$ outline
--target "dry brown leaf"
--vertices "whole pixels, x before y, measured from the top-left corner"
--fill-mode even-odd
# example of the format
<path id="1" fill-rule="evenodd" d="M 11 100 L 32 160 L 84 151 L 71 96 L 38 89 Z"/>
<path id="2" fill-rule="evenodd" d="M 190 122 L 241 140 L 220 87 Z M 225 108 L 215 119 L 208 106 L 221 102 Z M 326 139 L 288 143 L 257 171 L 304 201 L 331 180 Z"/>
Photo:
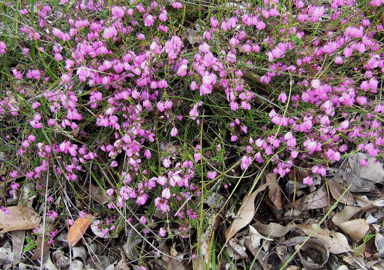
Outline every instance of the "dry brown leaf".
<path id="1" fill-rule="evenodd" d="M 168 270 L 184 270 L 185 268 L 182 263 L 181 263 L 178 261 L 174 259 L 170 259 L 170 260 L 167 267 Z"/>
<path id="2" fill-rule="evenodd" d="M 335 254 L 339 254 L 351 251 L 347 238 L 342 234 L 324 229 L 318 228 L 312 235 L 312 237 L 314 237 L 318 239 L 323 243 L 324 243 L 331 253 Z M 316 224 L 308 225 L 304 225 L 300 224 L 296 226 L 300 229 L 303 230 L 306 235 L 307 235 L 311 234 L 314 229 L 315 229 L 317 225 Z"/>
<path id="3" fill-rule="evenodd" d="M 43 265 L 46 269 L 51 270 L 58 270 L 58 268 L 56 268 L 56 267 L 53 263 L 51 259 L 50 253 L 49 251 L 44 255 L 43 260 Z"/>
<path id="4" fill-rule="evenodd" d="M 258 232 L 266 237 L 275 238 L 281 237 L 283 236 L 293 229 L 297 227 L 295 223 L 290 223 L 285 227 L 279 224 L 275 223 L 270 223 L 267 225 L 261 223 L 261 222 L 257 222 L 251 225 L 252 226 L 258 231 Z"/>
<path id="5" fill-rule="evenodd" d="M 80 239 L 81 239 L 85 232 L 93 221 L 94 220 L 92 215 L 88 214 L 87 213 L 86 218 L 83 218 L 79 217 L 70 228 L 67 236 L 67 240 L 70 247 L 71 248 L 77 244 Z"/>
<path id="6" fill-rule="evenodd" d="M 325 186 L 323 186 L 323 187 L 312 193 L 306 196 L 305 197 L 305 198 L 301 200 L 301 209 L 304 211 L 312 209 L 319 209 L 324 208 L 328 206 L 328 197 L 327 192 Z"/>
<path id="7" fill-rule="evenodd" d="M 335 215 L 332 219 L 333 223 L 337 226 L 346 234 L 351 237 L 354 241 L 358 241 L 362 239 L 369 230 L 370 228 L 368 224 L 365 219 L 358 219 L 349 221 L 350 217 L 351 218 L 359 212 L 364 210 L 364 208 L 358 207 L 347 206 L 340 212 Z"/>
<path id="8" fill-rule="evenodd" d="M 365 219 L 358 219 L 349 221 L 340 224 L 336 224 L 341 230 L 355 241 L 359 241 L 364 238 L 364 237 L 369 230 L 370 228 Z"/>
<path id="9" fill-rule="evenodd" d="M 264 190 L 268 185 L 269 184 L 264 184 L 260 186 L 259 187 L 259 188 L 250 195 L 245 197 L 241 206 L 238 212 L 237 213 L 237 218 L 235 219 L 227 230 L 225 234 L 226 238 L 226 242 L 227 242 L 240 230 L 250 223 L 254 215 L 255 209 L 254 200 L 258 193 Z"/>
<path id="10" fill-rule="evenodd" d="M 269 198 L 273 203 L 276 208 L 277 211 L 282 211 L 283 209 L 281 199 L 281 193 L 279 185 L 276 182 L 277 175 L 273 173 L 267 174 L 266 179 L 266 180 L 269 186 Z"/>
<path id="11" fill-rule="evenodd" d="M 357 153 L 355 154 L 350 156 L 348 159 L 349 164 L 354 171 L 355 174 L 365 179 L 372 181 L 376 183 L 382 183 L 384 180 L 384 171 L 381 163 L 376 161 L 376 158 L 373 157 L 362 153 Z M 364 160 L 367 159 L 368 161 L 368 165 L 366 166 L 362 166 L 359 162 L 360 160 Z"/>
<path id="12" fill-rule="evenodd" d="M 12 231 L 11 233 L 12 239 L 13 251 L 14 255 L 14 259 L 13 264 L 17 264 L 20 260 L 22 255 L 24 242 L 25 238 L 25 231 Z"/>
<path id="13" fill-rule="evenodd" d="M 244 245 L 244 241 L 238 241 L 238 239 L 236 238 L 232 238 L 228 243 L 229 247 L 232 248 L 235 253 L 241 257 L 239 258 L 244 258 L 244 259 L 248 258 L 248 256 L 246 252 L 246 247 Z"/>
<path id="14" fill-rule="evenodd" d="M 342 187 L 341 184 L 333 180 L 330 180 L 327 182 L 332 196 L 335 200 L 338 200 L 345 191 L 345 188 Z M 353 198 L 351 192 L 348 190 L 344 196 L 340 199 L 340 202 L 344 204 L 349 205 L 353 204 Z"/>
<path id="15" fill-rule="evenodd" d="M 87 185 L 86 187 L 89 191 L 90 194 L 92 198 L 98 202 L 98 203 L 103 204 L 107 203 L 110 200 L 114 199 L 114 196 L 110 196 L 104 191 L 97 186 L 90 184 L 92 185 Z"/>
<path id="16" fill-rule="evenodd" d="M 37 247 L 34 251 L 34 253 L 32 257 L 31 256 L 31 260 L 40 260 L 41 256 L 42 237 L 40 236 L 38 236 L 37 241 Z M 48 241 L 44 241 L 43 248 L 43 256 L 48 252 L 51 245 L 52 244 L 48 244 Z"/>
<path id="17" fill-rule="evenodd" d="M 326 246 L 319 240 L 315 238 L 310 238 L 302 247 L 299 251 L 299 255 L 300 259 L 301 262 L 306 269 L 322 269 L 328 261 L 329 257 L 329 252 Z"/>
<path id="18" fill-rule="evenodd" d="M 33 209 L 27 207 L 17 206 L 6 207 L 9 210 L 10 214 L 6 214 L 2 211 L 0 211 L 0 233 L 4 233 L 9 231 L 22 230 L 27 230 L 36 228 L 40 222 L 41 218 Z"/>
<path id="19" fill-rule="evenodd" d="M 352 172 L 348 172 L 344 174 L 343 175 L 344 180 L 353 185 L 352 186 L 350 189 L 351 192 L 370 192 L 376 189 L 375 185 L 372 182 L 365 179 L 359 176 Z M 334 179 L 337 179 L 337 177 L 334 177 Z"/>

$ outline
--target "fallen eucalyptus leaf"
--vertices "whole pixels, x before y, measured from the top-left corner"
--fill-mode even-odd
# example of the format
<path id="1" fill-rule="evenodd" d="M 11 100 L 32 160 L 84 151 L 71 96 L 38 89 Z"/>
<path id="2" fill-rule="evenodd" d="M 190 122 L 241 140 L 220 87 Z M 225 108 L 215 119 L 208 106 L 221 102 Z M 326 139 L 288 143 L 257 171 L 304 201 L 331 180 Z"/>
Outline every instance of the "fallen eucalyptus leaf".
<path id="1" fill-rule="evenodd" d="M 52 258 L 56 266 L 61 269 L 65 269 L 69 267 L 70 263 L 70 259 L 69 258 L 65 256 L 64 252 L 62 250 L 58 250 L 54 252 L 53 251 Z"/>
<path id="2" fill-rule="evenodd" d="M 80 258 L 85 262 L 87 258 L 87 252 L 84 246 L 76 246 L 72 248 L 72 250 L 73 254 L 72 259 Z"/>
<path id="3" fill-rule="evenodd" d="M 262 224 L 263 223 L 257 221 L 257 222 L 251 225 L 252 226 L 261 234 L 267 237 L 274 238 L 282 237 L 283 236 L 293 229 L 297 227 L 295 223 L 290 223 L 285 227 L 279 224 L 275 223 L 269 223 L 268 225 Z"/>
<path id="4" fill-rule="evenodd" d="M 321 186 L 323 187 L 321 188 L 316 191 L 311 193 L 312 194 L 307 195 L 302 199 L 301 203 L 301 207 L 302 211 L 306 211 L 312 209 L 319 209 L 324 208 L 328 206 L 328 197 L 327 192 L 325 186 Z"/>
<path id="5" fill-rule="evenodd" d="M 12 262 L 15 266 L 20 260 L 23 252 L 23 248 L 25 237 L 25 231 L 21 231 L 17 230 L 19 231 L 11 231 L 13 249 L 14 257 L 14 261 Z"/>
<path id="6" fill-rule="evenodd" d="M 44 255 L 43 260 L 43 266 L 49 270 L 58 270 L 56 266 L 53 263 L 50 256 L 50 252 L 49 251 Z"/>
<path id="7" fill-rule="evenodd" d="M 334 254 L 339 254 L 351 251 L 352 250 L 350 247 L 347 239 L 343 234 L 331 231 L 327 230 L 329 229 L 324 229 L 318 228 L 312 235 L 312 237 L 314 237 L 318 239 L 328 248 L 329 252 L 333 253 Z M 313 232 L 317 225 L 316 224 L 308 225 L 304 225 L 300 224 L 296 226 L 302 230 L 306 235 L 310 235 Z"/>
<path id="8" fill-rule="evenodd" d="M 363 153 L 357 153 L 353 155 L 351 155 L 348 159 L 348 161 L 350 166 L 353 170 L 356 175 L 365 179 L 372 181 L 376 183 L 382 183 L 384 180 L 384 171 L 381 163 L 376 161 L 376 158 L 373 157 L 369 155 L 367 155 Z M 360 160 L 364 160 L 367 159 L 368 161 L 368 165 L 366 166 L 362 166 L 359 162 Z"/>
<path id="9" fill-rule="evenodd" d="M 6 207 L 9 210 L 10 214 L 6 214 L 2 211 L 0 211 L 0 229 L 1 229 L 0 233 L 4 233 L 9 231 L 22 230 L 27 230 L 36 228 L 40 222 L 41 218 L 33 209 L 27 207 L 17 206 Z"/>
<path id="10" fill-rule="evenodd" d="M 238 212 L 237 213 L 237 217 L 232 223 L 225 233 L 227 243 L 239 230 L 240 230 L 246 226 L 252 219 L 254 215 L 255 209 L 254 201 L 257 194 L 265 189 L 268 185 L 269 184 L 263 184 L 254 192 L 250 195 L 245 197 L 241 206 Z"/>
<path id="11" fill-rule="evenodd" d="M 34 251 L 34 253 L 32 257 L 31 256 L 31 260 L 40 260 L 42 251 L 41 249 L 42 247 L 42 238 L 43 237 L 39 236 L 37 238 L 37 247 Z M 52 244 L 48 244 L 48 241 L 44 241 L 43 246 L 43 256 L 48 252 L 51 245 Z"/>
<path id="12" fill-rule="evenodd" d="M 353 217 L 356 214 L 363 210 L 363 209 L 364 208 L 347 206 L 340 212 L 335 215 L 332 219 L 333 223 L 341 229 L 341 230 L 355 241 L 358 241 L 362 239 L 366 234 L 369 230 L 370 228 L 368 224 L 365 219 L 358 219 L 349 221 L 349 219 Z"/>
<path id="13" fill-rule="evenodd" d="M 86 218 L 83 218 L 79 217 L 71 226 L 68 233 L 67 238 L 68 243 L 70 247 L 70 248 L 74 247 L 83 236 L 85 232 L 93 221 L 93 216 L 87 213 Z"/>
<path id="14" fill-rule="evenodd" d="M 345 188 L 342 187 L 341 184 L 333 180 L 330 180 L 327 182 L 332 196 L 335 200 L 338 200 L 345 191 Z M 348 190 L 344 196 L 340 199 L 340 202 L 344 204 L 349 205 L 353 204 L 353 198 L 351 192 Z"/>
<path id="15" fill-rule="evenodd" d="M 232 238 L 228 243 L 229 247 L 231 247 L 235 253 L 239 255 L 241 257 L 239 258 L 247 259 L 248 257 L 248 255 L 246 253 L 246 247 L 244 245 L 244 240 L 242 243 L 237 240 L 237 238 Z"/>

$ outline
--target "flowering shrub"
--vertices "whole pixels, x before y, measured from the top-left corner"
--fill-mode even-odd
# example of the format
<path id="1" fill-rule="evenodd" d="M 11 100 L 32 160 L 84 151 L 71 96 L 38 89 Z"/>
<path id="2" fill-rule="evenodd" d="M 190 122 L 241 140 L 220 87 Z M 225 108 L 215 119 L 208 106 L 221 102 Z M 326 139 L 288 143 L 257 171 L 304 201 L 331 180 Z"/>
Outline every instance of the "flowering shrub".
<path id="1" fill-rule="evenodd" d="M 382 122 L 384 106 L 381 100 L 382 74 L 384 70 L 383 48 L 380 39 L 384 30 L 379 17 L 384 1 L 356 2 L 352 0 L 335 0 L 330 5 L 308 4 L 303 1 L 293 1 L 292 7 L 273 0 L 258 4 L 234 4 L 218 9 L 191 9 L 181 2 L 174 2 L 171 6 L 163 1 L 133 1 L 110 6 L 104 1 L 69 2 L 62 0 L 59 6 L 38 3 L 34 6 L 4 6 L 6 23 L 17 26 L 8 34 L 0 34 L 0 51 L 2 59 L 2 74 L 0 112 L 3 144 L 1 148 L 2 179 L 10 183 L 3 201 L 26 183 L 36 183 L 36 193 L 44 196 L 47 184 L 50 197 L 65 196 L 55 192 L 54 188 L 77 197 L 87 192 L 84 182 L 97 184 L 108 196 L 105 226 L 117 232 L 123 228 L 124 218 L 116 218 L 118 210 L 128 204 L 137 212 L 143 205 L 147 209 L 176 214 L 182 236 L 198 214 L 196 196 L 218 181 L 226 188 L 239 179 L 228 175 L 249 175 L 260 166 L 269 169 L 283 177 L 294 172 L 294 168 L 306 170 L 308 174 L 300 180 L 311 186 L 314 174 L 326 177 L 328 166 L 343 159 L 352 151 L 363 151 L 374 157 L 380 158 L 384 141 Z M 194 40 L 190 42 L 183 35 L 183 25 L 196 28 Z M 52 209 L 47 214 L 54 218 L 66 215 Z M 140 220 L 142 224 L 154 222 L 149 210 L 147 217 Z M 162 226 L 159 235 L 164 238 L 169 231 Z M 92 211 L 92 205 L 87 205 L 83 211 Z M 185 20 L 190 15 L 192 22 Z"/>

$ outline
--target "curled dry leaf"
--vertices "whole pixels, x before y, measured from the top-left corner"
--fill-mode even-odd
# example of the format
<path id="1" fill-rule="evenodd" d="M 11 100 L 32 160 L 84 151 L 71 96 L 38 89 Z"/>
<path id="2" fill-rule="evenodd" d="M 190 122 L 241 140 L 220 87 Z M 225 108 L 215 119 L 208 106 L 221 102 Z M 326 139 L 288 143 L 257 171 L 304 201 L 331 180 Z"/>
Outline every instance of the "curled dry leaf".
<path id="1" fill-rule="evenodd" d="M 40 236 L 38 236 L 37 241 L 37 247 L 34 251 L 34 253 L 32 257 L 31 256 L 31 260 L 40 260 L 41 256 L 41 253 L 43 253 L 43 256 L 48 252 L 51 245 L 52 244 L 48 244 L 48 241 L 44 241 L 43 246 L 42 248 L 42 237 Z"/>
<path id="2" fill-rule="evenodd" d="M 77 246 L 79 247 L 75 246 L 77 247 L 73 247 L 72 251 L 73 253 L 72 259 L 80 258 L 84 261 L 86 261 L 87 257 L 87 252 L 84 246 Z"/>
<path id="3" fill-rule="evenodd" d="M 358 219 L 349 221 L 349 219 L 353 217 L 356 214 L 363 210 L 363 208 L 357 207 L 347 206 L 340 212 L 335 215 L 332 219 L 333 223 L 341 229 L 341 230 L 355 241 L 358 241 L 362 239 L 369 230 L 370 228 L 368 224 L 365 219 Z"/>
<path id="4" fill-rule="evenodd" d="M 328 206 L 328 197 L 327 192 L 325 186 L 323 186 L 323 187 L 312 193 L 304 197 L 301 201 L 301 208 L 304 212 L 305 211 L 312 209 L 319 209 L 324 208 Z"/>
<path id="5" fill-rule="evenodd" d="M 257 221 L 257 222 L 251 225 L 252 226 L 261 234 L 267 237 L 272 238 L 276 238 L 284 236 L 286 234 L 293 229 L 296 228 L 296 224 L 292 222 L 293 223 L 290 223 L 286 226 L 285 227 L 279 224 L 275 223 L 269 223 L 268 225 L 262 224 L 263 223 Z"/>
<path id="6" fill-rule="evenodd" d="M 74 247 L 83 236 L 85 232 L 93 221 L 93 216 L 87 213 L 86 218 L 83 218 L 79 217 L 71 226 L 68 233 L 67 238 L 68 243 L 70 247 L 70 248 Z"/>
<path id="7" fill-rule="evenodd" d="M 248 259 L 248 255 L 246 253 L 246 247 L 244 245 L 244 241 L 238 241 L 237 238 L 233 238 L 228 242 L 229 246 L 230 247 L 231 247 L 236 254 L 240 256 L 240 258 Z"/>
<path id="8" fill-rule="evenodd" d="M 324 229 L 319 228 L 311 235 L 314 237 L 318 239 L 328 248 L 329 252 L 333 253 L 334 254 L 339 254 L 351 251 L 347 238 L 342 234 Z M 316 224 L 308 225 L 304 225 L 300 224 L 296 226 L 302 230 L 306 235 L 310 235 L 315 229 L 317 225 Z"/>
<path id="9" fill-rule="evenodd" d="M 89 185 L 89 183 L 86 187 L 88 190 L 92 198 L 98 202 L 98 203 L 103 204 L 107 203 L 110 200 L 114 199 L 114 195 L 110 196 L 104 191 L 102 189 L 95 185 Z"/>
<path id="10" fill-rule="evenodd" d="M 70 259 L 67 257 L 65 255 L 63 251 L 59 249 L 52 254 L 52 258 L 56 266 L 61 269 L 67 269 L 70 265 Z"/>
<path id="11" fill-rule="evenodd" d="M 25 238 L 25 231 L 12 231 L 11 233 L 12 239 L 14 258 L 13 264 L 17 264 L 20 260 L 22 255 L 24 242 Z"/>
<path id="12" fill-rule="evenodd" d="M 255 209 L 254 200 L 258 193 L 264 190 L 269 185 L 267 184 L 263 184 L 254 192 L 250 195 L 245 197 L 241 206 L 238 212 L 237 213 L 237 217 L 232 223 L 225 233 L 227 243 L 239 230 L 240 230 L 246 226 L 252 219 L 254 215 Z"/>
<path id="13" fill-rule="evenodd" d="M 325 266 L 328 261 L 329 257 L 329 251 L 327 247 L 319 240 L 315 238 L 310 238 L 302 247 L 298 252 L 300 259 L 301 262 L 306 269 L 321 269 Z"/>
<path id="14" fill-rule="evenodd" d="M 6 214 L 2 211 L 0 211 L 0 233 L 4 233 L 9 231 L 22 230 L 27 230 L 36 228 L 39 225 L 41 218 L 33 209 L 27 207 L 17 206 L 6 207 L 9 210 L 10 214 Z"/>
<path id="15" fill-rule="evenodd" d="M 333 180 L 330 180 L 327 182 L 332 196 L 335 200 L 338 200 L 345 191 L 346 190 L 345 188 L 341 186 L 341 184 Z M 340 199 L 340 202 L 344 204 L 349 205 L 353 204 L 353 197 L 350 191 L 348 190 L 344 196 Z"/>
<path id="16" fill-rule="evenodd" d="M 381 163 L 376 161 L 376 158 L 373 157 L 362 153 L 357 153 L 349 157 L 348 161 L 355 174 L 365 179 L 372 181 L 376 183 L 382 183 L 384 180 L 384 171 Z M 366 166 L 362 166 L 359 162 L 360 160 L 364 160 L 367 159 L 368 161 L 368 165 Z"/>
<path id="17" fill-rule="evenodd" d="M 343 175 L 344 180 L 353 185 L 352 186 L 350 189 L 351 192 L 370 192 L 376 189 L 375 184 L 370 181 L 363 178 L 359 176 L 352 172 L 348 172 Z"/>
<path id="18" fill-rule="evenodd" d="M 279 185 L 276 182 L 277 175 L 273 173 L 267 174 L 266 179 L 266 180 L 269 186 L 269 198 L 272 202 L 275 207 L 275 209 L 273 209 L 274 215 L 277 217 L 281 217 L 282 215 L 282 211 L 283 209 L 281 199 L 281 193 Z"/>
<path id="19" fill-rule="evenodd" d="M 43 265 L 46 269 L 51 270 L 58 270 L 54 264 L 53 263 L 51 259 L 50 253 L 49 251 L 44 255 L 43 260 Z"/>

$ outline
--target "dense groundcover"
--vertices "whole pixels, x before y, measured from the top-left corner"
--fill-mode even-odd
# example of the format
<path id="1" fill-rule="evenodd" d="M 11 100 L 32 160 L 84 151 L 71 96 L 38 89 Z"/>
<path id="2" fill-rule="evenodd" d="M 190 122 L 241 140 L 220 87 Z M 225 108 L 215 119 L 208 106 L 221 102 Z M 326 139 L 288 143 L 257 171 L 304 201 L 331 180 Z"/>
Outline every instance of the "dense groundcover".
<path id="1" fill-rule="evenodd" d="M 25 265 L 50 268 L 49 263 L 52 257 L 56 268 L 89 269 L 161 269 L 258 269 L 279 269 L 283 264 L 318 269 L 306 265 L 305 244 L 301 254 L 294 256 L 294 244 L 284 246 L 288 256 L 279 254 L 280 241 L 322 230 L 343 233 L 342 252 L 338 253 L 318 235 L 329 253 L 345 255 L 332 257 L 338 267 L 343 265 L 355 269 L 353 257 L 364 266 L 370 261 L 373 267 L 380 257 L 370 257 L 381 248 L 371 243 L 373 250 L 352 248 L 367 244 L 375 232 L 368 221 L 361 237 L 356 237 L 330 217 L 349 204 L 364 211 L 380 198 L 383 179 L 381 163 L 384 142 L 383 123 L 384 104 L 382 99 L 384 65 L 382 40 L 384 31 L 383 0 L 363 1 L 345 0 L 323 1 L 165 1 L 17 1 L 0 1 L 0 136 L 1 218 L 18 220 L 28 208 L 38 221 L 29 226 L 18 227 L 11 222 L 2 239 L 2 251 L 10 249 L 17 260 L 0 259 L 4 267 Z M 279 224 L 280 235 L 262 232 L 262 225 Z M 14 230 L 23 231 L 20 253 L 15 251 Z M 259 236 L 264 244 L 250 248 L 246 241 Z M 379 177 L 374 180 L 356 171 L 364 170 Z M 72 251 L 83 248 L 86 255 L 76 257 Z M 337 171 L 341 180 L 329 187 Z M 355 212 L 345 222 L 359 220 Z M 318 207 L 311 204 L 325 199 L 325 204 Z M 341 196 L 348 193 L 353 199 L 352 203 Z M 319 228 L 311 227 L 308 220 L 315 221 Z M 383 207 L 377 203 L 370 211 Z M 312 258 L 309 263 L 324 263 Z M 328 259 L 323 266 L 332 267 Z M 257 222 L 251 229 L 245 226 Z M 360 203 L 365 194 L 366 204 Z"/>

